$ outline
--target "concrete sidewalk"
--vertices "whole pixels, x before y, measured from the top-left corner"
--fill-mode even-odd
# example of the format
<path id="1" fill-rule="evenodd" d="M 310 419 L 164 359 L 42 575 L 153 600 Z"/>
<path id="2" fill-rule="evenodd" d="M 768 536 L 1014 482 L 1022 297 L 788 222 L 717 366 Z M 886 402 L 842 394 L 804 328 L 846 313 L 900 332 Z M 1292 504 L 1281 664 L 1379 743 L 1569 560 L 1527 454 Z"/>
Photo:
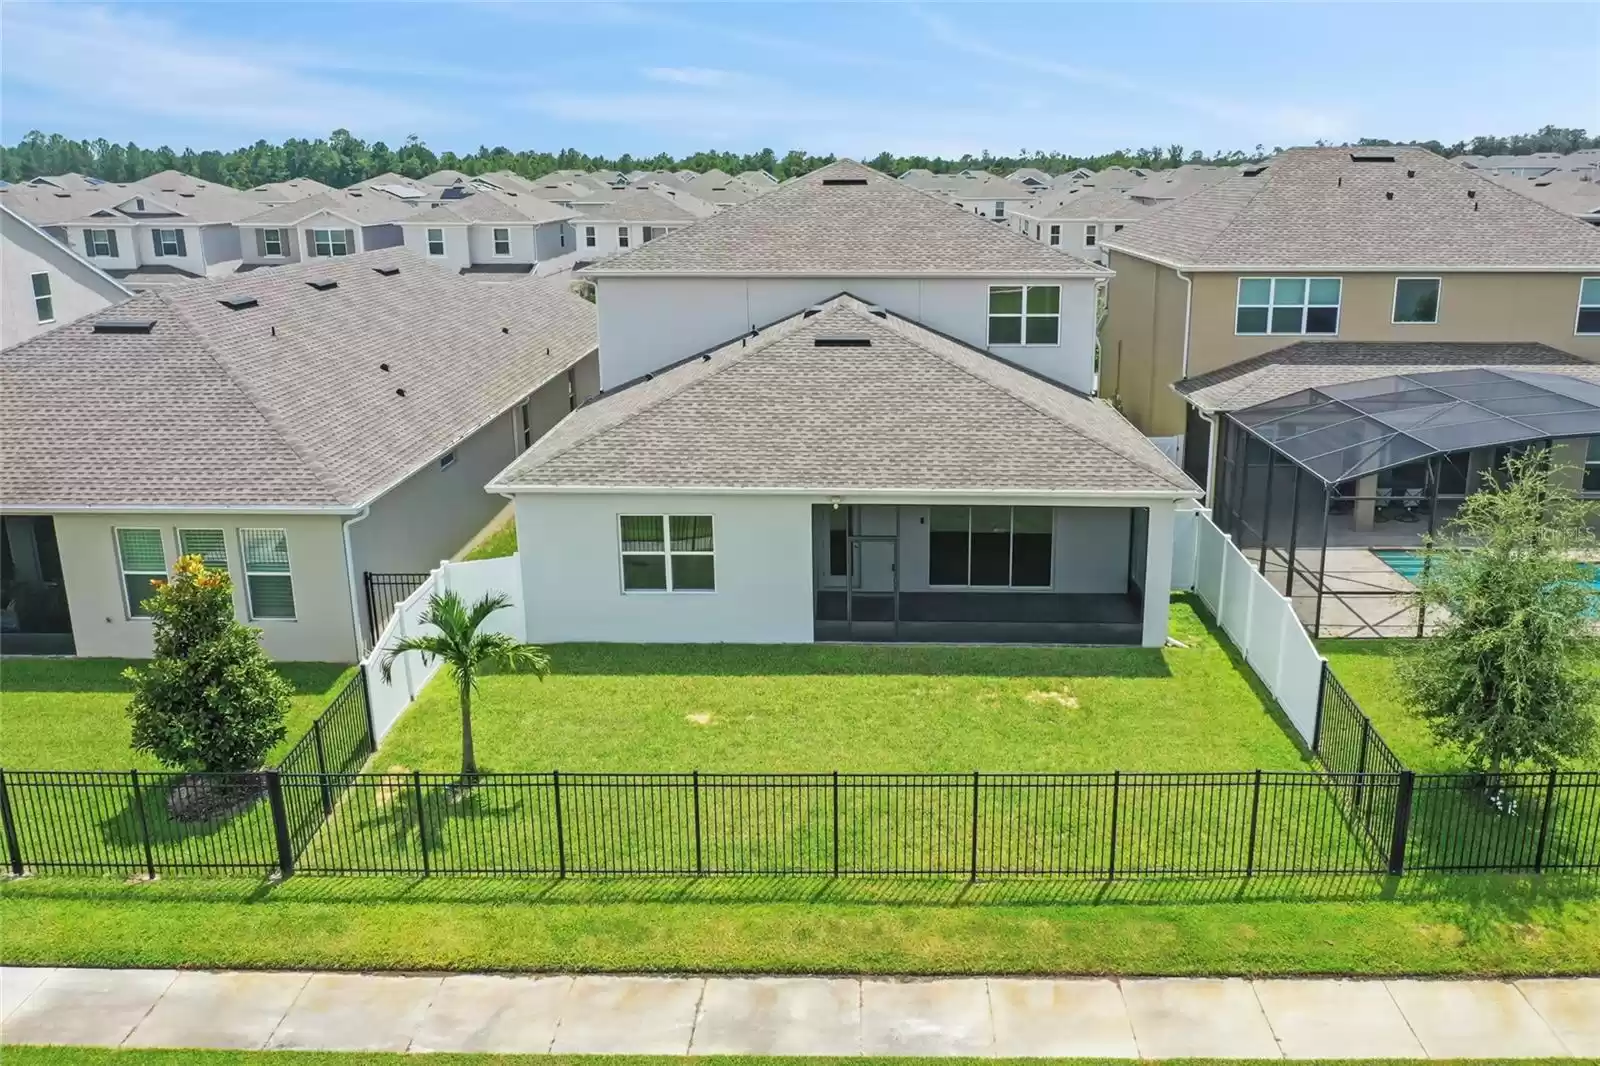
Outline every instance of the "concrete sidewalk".
<path id="1" fill-rule="evenodd" d="M 672 1054 L 899 1054 L 1020 1056 L 1326 1058 L 1515 1058 L 1600 1056 L 1600 979 L 1501 981 L 1157 979 L 961 979 L 909 980 L 782 977 L 729 978 L 424 975 L 0 968 L 0 1039 L 7 1043 L 96 1045 L 129 1047 Z"/>

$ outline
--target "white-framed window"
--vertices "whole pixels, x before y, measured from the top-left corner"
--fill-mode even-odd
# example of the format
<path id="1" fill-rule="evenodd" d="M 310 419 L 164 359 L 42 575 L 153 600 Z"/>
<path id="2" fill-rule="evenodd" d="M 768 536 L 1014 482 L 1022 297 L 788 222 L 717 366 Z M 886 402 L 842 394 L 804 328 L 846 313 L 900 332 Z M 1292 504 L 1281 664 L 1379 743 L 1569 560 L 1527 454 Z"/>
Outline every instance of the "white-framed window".
<path id="1" fill-rule="evenodd" d="M 1586 494 L 1600 494 L 1600 437 L 1590 437 L 1588 442 L 1582 481 L 1582 491 Z"/>
<path id="2" fill-rule="evenodd" d="M 158 256 L 186 256 L 184 232 L 180 229 L 156 229 L 152 231 L 154 253 Z"/>
<path id="3" fill-rule="evenodd" d="M 1051 508 L 1047 507 L 967 506 L 932 506 L 929 515 L 929 586 L 947 587 L 1047 588 L 1051 586 L 1053 545 Z"/>
<path id="4" fill-rule="evenodd" d="M 315 229 L 311 231 L 315 256 L 345 256 L 353 253 L 351 231 L 342 229 Z"/>
<path id="5" fill-rule="evenodd" d="M 282 257 L 284 253 L 283 248 L 283 234 L 281 229 L 264 229 L 260 231 L 262 247 L 261 254 L 267 257 Z"/>
<path id="6" fill-rule="evenodd" d="M 446 470 L 455 465 L 457 460 L 456 453 L 452 450 L 441 455 L 438 461 L 438 466 L 441 471 Z"/>
<path id="7" fill-rule="evenodd" d="M 39 323 L 49 323 L 54 321 L 53 297 L 49 272 L 37 272 L 31 274 L 31 285 L 36 314 L 36 318 Z"/>
<path id="8" fill-rule="evenodd" d="M 507 257 L 511 255 L 511 240 L 509 228 L 494 228 L 492 232 L 493 246 L 493 255 L 501 257 Z"/>
<path id="9" fill-rule="evenodd" d="M 1581 279 L 1575 333 L 1579 335 L 1600 335 L 1600 277 L 1588 277 Z"/>
<path id="10" fill-rule="evenodd" d="M 219 528 L 177 528 L 178 556 L 199 555 L 207 568 L 227 572 L 228 566 L 225 531 Z"/>
<path id="11" fill-rule="evenodd" d="M 619 226 L 617 233 L 617 242 L 619 248 L 628 248 L 630 245 L 630 235 L 628 226 Z"/>
<path id="12" fill-rule="evenodd" d="M 1085 224 L 1085 232 L 1084 243 L 1086 247 L 1096 247 L 1098 240 L 1098 224 Z"/>
<path id="13" fill-rule="evenodd" d="M 145 202 L 143 198 L 135 198 L 135 210 L 141 212 L 145 211 Z"/>
<path id="14" fill-rule="evenodd" d="M 531 401 L 524 401 L 517 407 L 517 423 L 516 430 L 521 450 L 526 450 L 533 442 L 534 437 L 531 422 Z"/>
<path id="15" fill-rule="evenodd" d="M 153 582 L 166 580 L 168 576 L 162 531 L 158 528 L 117 527 L 114 533 L 125 607 L 128 618 L 147 618 L 152 616 L 141 604 L 154 594 Z"/>
<path id="16" fill-rule="evenodd" d="M 1061 242 L 1061 226 L 1058 224 L 1051 224 L 1049 228 L 1049 244 L 1052 246 L 1059 246 Z"/>
<path id="17" fill-rule="evenodd" d="M 585 226 L 584 235 L 584 242 L 586 247 L 596 247 L 597 243 L 597 230 L 595 226 Z"/>
<path id="18" fill-rule="evenodd" d="M 1001 200 L 994 201 L 994 209 L 993 216 L 996 220 L 1005 218 L 1005 202 Z"/>
<path id="19" fill-rule="evenodd" d="M 292 573 L 285 529 L 251 529 L 241 528 L 239 532 L 250 616 L 254 620 L 294 620 L 296 616 Z"/>
<path id="20" fill-rule="evenodd" d="M 85 229 L 85 255 L 90 258 L 101 257 L 116 257 L 118 253 L 116 235 L 115 231 L 110 229 Z"/>
<path id="21" fill-rule="evenodd" d="M 1054 345 L 1059 343 L 1061 289 L 1059 285 L 1030 285 L 1026 286 L 991 286 L 989 290 L 989 317 L 988 336 L 990 345 Z"/>
<path id="22" fill-rule="evenodd" d="M 1437 277 L 1397 277 L 1395 284 L 1392 313 L 1392 324 L 1436 324 L 1439 320 L 1439 307 L 1442 279 Z"/>
<path id="23" fill-rule="evenodd" d="M 619 539 L 623 592 L 709 592 L 715 589 L 713 518 L 707 515 L 619 515 Z"/>
<path id="24" fill-rule="evenodd" d="M 446 251 L 444 232 L 443 228 L 429 228 L 426 232 L 427 254 L 431 256 L 444 256 Z"/>
<path id="25" fill-rule="evenodd" d="M 1236 334 L 1291 334 L 1334 335 L 1338 333 L 1342 284 L 1340 278 L 1239 278 L 1236 308 Z"/>

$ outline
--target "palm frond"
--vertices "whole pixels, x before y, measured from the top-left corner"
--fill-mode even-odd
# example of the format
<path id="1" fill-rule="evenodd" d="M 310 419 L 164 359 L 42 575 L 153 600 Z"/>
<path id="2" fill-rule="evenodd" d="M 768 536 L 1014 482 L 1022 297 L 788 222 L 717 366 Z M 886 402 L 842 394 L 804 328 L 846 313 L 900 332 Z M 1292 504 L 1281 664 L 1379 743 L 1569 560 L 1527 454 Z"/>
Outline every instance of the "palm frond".
<path id="1" fill-rule="evenodd" d="M 400 655 L 413 652 L 422 653 L 425 662 L 435 657 L 448 661 L 455 650 L 455 645 L 443 636 L 431 635 L 413 635 L 396 640 L 387 647 L 380 662 L 380 670 L 385 683 L 392 681 L 392 667 Z"/>

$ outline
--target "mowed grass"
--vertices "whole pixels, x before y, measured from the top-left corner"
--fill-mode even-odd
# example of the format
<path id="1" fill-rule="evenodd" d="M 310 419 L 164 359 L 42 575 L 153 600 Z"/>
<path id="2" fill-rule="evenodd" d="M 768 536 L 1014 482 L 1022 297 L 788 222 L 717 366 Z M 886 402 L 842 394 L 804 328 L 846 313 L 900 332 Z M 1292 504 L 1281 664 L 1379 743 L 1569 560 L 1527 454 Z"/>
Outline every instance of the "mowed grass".
<path id="1" fill-rule="evenodd" d="M 561 645 L 550 648 L 554 673 L 542 682 L 528 675 L 485 676 L 472 705 L 479 765 L 487 771 L 741 772 L 1122 771 L 1301 770 L 1309 765 L 1275 707 L 1219 633 L 1198 615 L 1190 600 L 1174 602 L 1172 632 L 1186 647 L 1164 649 L 869 646 Z M 460 763 L 459 713 L 454 688 L 441 672 L 386 738 L 371 767 L 453 771 Z"/>
<path id="2" fill-rule="evenodd" d="M 16 659 L 0 660 L 0 766 L 8 770 L 162 770 L 156 759 L 131 749 L 131 724 L 126 711 L 133 689 L 121 675 L 128 666 L 144 666 L 143 661 L 111 659 Z M 276 668 L 296 689 L 286 721 L 287 735 L 269 757 L 269 763 L 284 754 L 304 733 L 355 670 L 335 663 L 277 663 Z"/>
<path id="3" fill-rule="evenodd" d="M 512 555 L 517 551 L 516 527 L 514 517 L 498 527 L 486 538 L 463 556 L 466 561 L 506 557 Z"/>
<path id="4" fill-rule="evenodd" d="M 25 1066 L 416 1066 L 415 1054 L 376 1052 L 199 1051 L 8 1046 L 8 1062 Z M 875 1057 L 828 1058 L 822 1057 L 719 1056 L 710 1060 L 721 1066 L 955 1066 L 990 1064 L 1098 1066 L 1125 1066 L 1127 1059 L 1047 1059 Z M 429 1054 L 426 1061 L 441 1066 L 678 1066 L 709 1061 L 703 1057 L 590 1055 L 452 1054 Z M 1188 1059 L 1180 1060 L 1142 1060 L 1152 1066 L 1181 1062 L 1186 1066 L 1254 1066 L 1283 1060 L 1222 1060 Z M 1302 1060 L 1302 1066 L 1334 1066 L 1350 1060 Z M 1402 1060 L 1359 1060 L 1363 1066 L 1398 1066 Z M 1523 1060 L 1527 1063 L 1558 1062 L 1571 1066 L 1572 1059 L 1555 1060 Z M 1433 1060 L 1446 1066 L 1468 1060 Z"/>

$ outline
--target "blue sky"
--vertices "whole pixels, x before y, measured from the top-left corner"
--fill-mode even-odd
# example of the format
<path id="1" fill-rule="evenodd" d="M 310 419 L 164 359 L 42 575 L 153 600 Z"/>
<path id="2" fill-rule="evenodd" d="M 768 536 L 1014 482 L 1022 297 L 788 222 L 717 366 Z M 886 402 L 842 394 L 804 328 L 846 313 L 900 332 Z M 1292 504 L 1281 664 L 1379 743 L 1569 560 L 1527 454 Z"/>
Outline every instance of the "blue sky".
<path id="1" fill-rule="evenodd" d="M 573 147 L 602 154 L 801 148 L 856 156 L 1054 149 L 1082 153 L 1158 143 L 1213 150 L 1377 136 L 1450 139 L 1531 130 L 1546 123 L 1600 130 L 1600 5 L 967 4 L 431 4 L 17 4 L 0 5 L 0 136 L 12 143 L 29 129 L 158 145 L 230 148 L 262 138 L 325 135 L 337 126 L 393 145 L 415 132 L 434 149 Z"/>

